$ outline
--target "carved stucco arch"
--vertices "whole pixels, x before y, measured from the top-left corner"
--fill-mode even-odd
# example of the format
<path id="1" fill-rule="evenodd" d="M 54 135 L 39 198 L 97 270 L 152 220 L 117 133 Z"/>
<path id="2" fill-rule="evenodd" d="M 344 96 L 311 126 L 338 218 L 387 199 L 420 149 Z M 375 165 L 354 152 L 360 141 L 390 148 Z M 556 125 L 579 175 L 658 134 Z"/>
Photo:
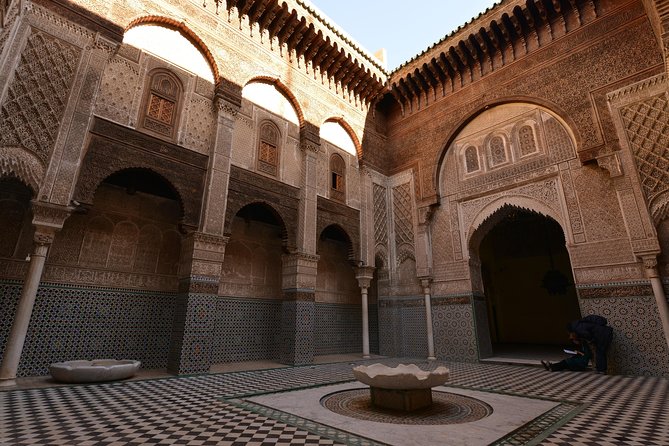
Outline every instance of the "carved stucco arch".
<path id="1" fill-rule="evenodd" d="M 134 27 L 142 25 L 155 25 L 178 31 L 183 36 L 194 45 L 197 50 L 199 50 L 211 68 L 214 80 L 214 84 L 217 84 L 220 78 L 218 66 L 214 57 L 207 44 L 191 29 L 184 23 L 168 17 L 157 15 L 144 15 L 131 20 L 125 28 L 125 32 Z"/>
<path id="2" fill-rule="evenodd" d="M 528 211 L 551 219 L 558 223 L 561 228 L 564 235 L 567 249 L 569 252 L 569 246 L 573 243 L 569 230 L 569 226 L 565 225 L 563 215 L 547 204 L 531 197 L 519 195 L 511 195 L 501 197 L 481 208 L 470 224 L 465 230 L 464 238 L 470 258 L 478 258 L 480 244 L 486 234 L 510 212 L 514 210 L 519 210 Z"/>
<path id="3" fill-rule="evenodd" d="M 40 159 L 28 150 L 20 147 L 0 147 L 0 177 L 14 177 L 18 179 L 31 189 L 35 196 L 38 192 L 40 185 L 45 173 L 45 168 Z"/>
<path id="4" fill-rule="evenodd" d="M 526 96 L 511 96 L 501 99 L 497 99 L 485 102 L 478 107 L 474 112 L 461 119 L 459 123 L 455 126 L 447 133 L 433 168 L 432 177 L 437 193 L 441 194 L 444 183 L 443 179 L 447 156 L 453 151 L 449 150 L 456 139 L 465 128 L 469 124 L 481 115 L 490 109 L 499 106 L 513 104 L 533 106 L 539 107 L 545 112 L 549 114 L 560 122 L 569 135 L 574 145 L 575 150 L 578 154 L 578 147 L 582 147 L 582 138 L 578 131 L 578 126 L 561 107 L 554 103 L 545 99 L 541 98 Z"/>
<path id="5" fill-rule="evenodd" d="M 226 213 L 225 228 L 226 236 L 231 236 L 232 221 L 239 212 L 246 207 L 255 205 L 260 206 L 268 210 L 275 218 L 281 227 L 282 245 L 285 251 L 290 251 L 295 246 L 296 236 L 296 228 L 292 228 L 290 225 L 286 225 L 285 221 L 290 221 L 287 215 L 283 214 L 282 209 L 276 209 L 271 203 L 264 200 L 250 200 L 242 202 L 229 201 Z"/>
<path id="6" fill-rule="evenodd" d="M 173 173 L 158 166 L 150 165 L 146 165 L 142 163 L 126 163 L 122 160 L 115 158 L 106 160 L 109 162 L 96 169 L 91 163 L 85 163 L 80 174 L 78 183 L 75 189 L 74 199 L 82 203 L 92 205 L 97 190 L 104 181 L 113 174 L 126 170 L 135 169 L 149 171 L 161 177 L 170 187 L 172 191 L 176 194 L 182 216 L 182 223 L 189 226 L 196 227 L 199 221 L 199 213 L 201 197 L 197 196 L 197 191 L 185 190 L 176 186 L 179 182 L 172 178 Z"/>
<path id="7" fill-rule="evenodd" d="M 318 228 L 317 233 L 318 235 L 317 240 L 320 240 L 323 232 L 329 228 L 333 228 L 340 233 L 345 237 L 347 246 L 348 254 L 348 260 L 357 266 L 358 258 L 358 246 L 357 240 L 354 240 L 346 229 L 341 225 L 336 223 L 332 223 Z"/>

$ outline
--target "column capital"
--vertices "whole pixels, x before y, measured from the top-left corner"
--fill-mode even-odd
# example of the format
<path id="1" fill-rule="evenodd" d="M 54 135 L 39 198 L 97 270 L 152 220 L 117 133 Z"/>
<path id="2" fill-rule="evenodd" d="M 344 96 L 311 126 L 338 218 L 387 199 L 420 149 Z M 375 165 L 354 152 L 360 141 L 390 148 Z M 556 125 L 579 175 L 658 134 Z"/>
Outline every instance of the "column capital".
<path id="1" fill-rule="evenodd" d="M 659 277 L 659 274 L 657 268 L 658 263 L 656 254 L 647 254 L 649 255 L 638 256 L 643 263 L 645 271 L 647 278 L 654 278 Z"/>
<path id="2" fill-rule="evenodd" d="M 32 200 L 31 205 L 33 216 L 32 224 L 37 228 L 42 228 L 42 232 L 46 232 L 48 227 L 55 233 L 63 227 L 65 221 L 71 214 L 74 210 L 74 208 L 70 206 L 65 206 L 42 201 Z"/>
<path id="3" fill-rule="evenodd" d="M 373 278 L 373 274 L 376 267 L 366 266 L 355 267 L 356 278 L 358 282 L 360 288 L 369 288 L 369 287 Z"/>
<path id="4" fill-rule="evenodd" d="M 321 141 L 320 143 L 320 128 L 313 124 L 308 122 L 304 122 L 300 128 L 300 147 L 304 152 L 309 153 L 318 153 L 320 150 Z"/>
<path id="5" fill-rule="evenodd" d="M 215 104 L 218 110 L 230 115 L 234 117 L 239 111 L 241 107 L 242 95 L 242 87 L 222 77 L 215 86 Z"/>
<path id="6" fill-rule="evenodd" d="M 421 286 L 424 290 L 424 292 L 429 292 L 429 290 L 431 283 L 433 279 L 431 276 L 419 276 L 418 278 L 421 284 Z"/>

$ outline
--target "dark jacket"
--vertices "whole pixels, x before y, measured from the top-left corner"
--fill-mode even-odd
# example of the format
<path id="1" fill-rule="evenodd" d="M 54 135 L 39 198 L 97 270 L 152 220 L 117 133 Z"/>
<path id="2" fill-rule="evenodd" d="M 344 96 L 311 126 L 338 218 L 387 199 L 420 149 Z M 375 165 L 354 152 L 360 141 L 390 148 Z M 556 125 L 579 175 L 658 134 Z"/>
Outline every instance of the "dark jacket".
<path id="1" fill-rule="evenodd" d="M 606 319 L 600 316 L 592 315 L 579 320 L 570 322 L 567 326 L 568 331 L 576 334 L 578 338 L 594 343 L 597 349 L 607 349 L 611 342 L 613 337 L 613 329 L 605 324 L 607 324 Z"/>

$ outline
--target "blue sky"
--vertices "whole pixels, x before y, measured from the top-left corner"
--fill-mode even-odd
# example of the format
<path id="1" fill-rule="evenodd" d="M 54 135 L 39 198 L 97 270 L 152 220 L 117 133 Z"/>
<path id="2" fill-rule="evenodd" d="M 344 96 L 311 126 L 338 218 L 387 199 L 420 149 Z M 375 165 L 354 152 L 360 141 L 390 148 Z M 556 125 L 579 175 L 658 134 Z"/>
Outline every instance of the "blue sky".
<path id="1" fill-rule="evenodd" d="M 381 48 L 386 48 L 388 60 L 388 69 L 392 70 L 421 52 L 450 33 L 450 32 L 493 5 L 494 0 L 415 0 L 411 1 L 387 0 L 310 0 L 315 5 L 360 44 L 372 53 Z"/>

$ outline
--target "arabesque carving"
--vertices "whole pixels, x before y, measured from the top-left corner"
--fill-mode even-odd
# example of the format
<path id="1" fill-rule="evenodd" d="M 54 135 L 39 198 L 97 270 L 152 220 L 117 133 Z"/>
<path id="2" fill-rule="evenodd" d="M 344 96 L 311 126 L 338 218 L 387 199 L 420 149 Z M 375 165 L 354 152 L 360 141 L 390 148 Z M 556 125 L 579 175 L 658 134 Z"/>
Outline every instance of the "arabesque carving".
<path id="1" fill-rule="evenodd" d="M 34 153 L 43 163 L 47 163 L 55 142 L 72 85 L 77 65 L 81 56 L 81 49 L 34 29 L 29 37 L 0 111 L 0 146 L 24 147 Z"/>
<path id="2" fill-rule="evenodd" d="M 651 204 L 657 196 L 669 189 L 669 124 L 669 102 L 666 92 L 639 102 L 625 106 L 620 111 L 627 138 L 634 157 L 644 193 Z"/>
<path id="3" fill-rule="evenodd" d="M 386 246 L 388 242 L 388 219 L 386 189 L 385 187 L 375 183 L 373 183 L 373 195 L 374 217 L 374 237 L 375 243 Z"/>
<path id="4" fill-rule="evenodd" d="M 395 238 L 396 248 L 398 252 L 403 244 L 407 244 L 413 246 L 414 242 L 413 207 L 412 203 L 411 184 L 408 182 L 392 188 Z"/>

